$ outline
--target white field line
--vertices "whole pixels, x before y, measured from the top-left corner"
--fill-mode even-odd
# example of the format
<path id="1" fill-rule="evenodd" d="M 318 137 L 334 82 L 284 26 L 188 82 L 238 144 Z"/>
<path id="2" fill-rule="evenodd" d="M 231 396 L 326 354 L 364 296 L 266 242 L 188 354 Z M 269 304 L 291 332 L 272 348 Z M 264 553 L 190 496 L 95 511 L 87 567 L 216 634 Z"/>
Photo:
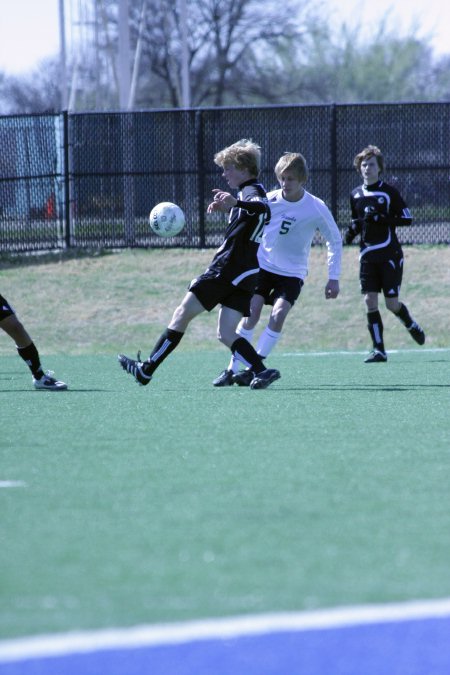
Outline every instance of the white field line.
<path id="1" fill-rule="evenodd" d="M 280 352 L 276 354 L 276 356 L 285 357 L 309 357 L 328 356 L 343 355 L 347 356 L 367 354 L 370 350 L 370 349 L 359 351 L 346 350 L 338 351 L 329 351 L 307 352 L 295 351 L 297 352 Z M 414 353 L 435 353 L 450 352 L 450 348 L 414 348 L 410 349 L 395 349 L 387 350 L 387 354 Z"/>
<path id="2" fill-rule="evenodd" d="M 450 618 L 450 597 L 441 600 L 419 601 L 381 605 L 367 605 L 326 609 L 308 612 L 263 614 L 234 617 L 222 619 L 212 619 L 170 624 L 143 625 L 129 628 L 76 632 L 64 634 L 44 635 L 0 641 L 0 662 L 19 661 L 34 658 L 42 658 L 69 654 L 95 652 L 116 649 L 130 649 L 183 643 L 202 640 L 218 640 L 281 632 L 302 632 L 314 630 L 338 629 L 343 627 L 442 618 Z"/>
<path id="3" fill-rule="evenodd" d="M 26 483 L 24 481 L 16 480 L 0 480 L 0 489 L 3 488 L 9 488 L 26 487 Z"/>

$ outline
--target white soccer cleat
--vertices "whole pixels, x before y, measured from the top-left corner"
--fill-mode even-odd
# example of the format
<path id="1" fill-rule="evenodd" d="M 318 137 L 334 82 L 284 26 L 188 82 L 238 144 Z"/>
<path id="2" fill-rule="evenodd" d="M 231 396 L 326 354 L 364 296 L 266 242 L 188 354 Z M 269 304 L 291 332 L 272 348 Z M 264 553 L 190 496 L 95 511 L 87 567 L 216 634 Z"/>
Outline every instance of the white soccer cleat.
<path id="1" fill-rule="evenodd" d="M 39 379 L 33 378 L 33 384 L 35 388 L 39 390 L 60 391 L 67 390 L 68 387 L 67 384 L 61 381 L 57 380 L 53 377 L 54 373 L 53 371 L 48 371 Z"/>
<path id="2" fill-rule="evenodd" d="M 386 353 L 381 351 L 377 349 L 373 349 L 368 356 L 364 361 L 366 363 L 376 363 L 387 362 L 387 357 Z"/>

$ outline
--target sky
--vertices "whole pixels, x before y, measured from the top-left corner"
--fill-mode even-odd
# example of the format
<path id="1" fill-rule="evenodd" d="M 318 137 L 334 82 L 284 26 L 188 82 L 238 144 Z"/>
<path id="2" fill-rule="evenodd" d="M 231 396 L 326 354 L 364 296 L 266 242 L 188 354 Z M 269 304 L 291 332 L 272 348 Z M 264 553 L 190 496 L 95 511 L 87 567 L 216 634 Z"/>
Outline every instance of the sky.
<path id="1" fill-rule="evenodd" d="M 0 70 L 9 75 L 24 75 L 33 71 L 46 57 L 57 57 L 60 49 L 59 26 L 59 0 L 0 0 Z M 399 22 L 399 34 L 403 36 L 410 34 L 414 24 L 419 27 L 417 34 L 419 38 L 432 37 L 430 43 L 437 55 L 450 54 L 450 4 L 445 0 L 410 0 L 406 3 L 398 0 L 322 0 L 324 6 L 329 12 L 330 19 L 336 27 L 345 20 L 350 26 L 360 22 L 369 37 L 374 20 L 378 26 L 380 17 L 389 11 L 389 16 Z M 66 26 L 66 40 L 70 39 L 70 7 L 76 5 L 76 0 L 65 0 Z"/>

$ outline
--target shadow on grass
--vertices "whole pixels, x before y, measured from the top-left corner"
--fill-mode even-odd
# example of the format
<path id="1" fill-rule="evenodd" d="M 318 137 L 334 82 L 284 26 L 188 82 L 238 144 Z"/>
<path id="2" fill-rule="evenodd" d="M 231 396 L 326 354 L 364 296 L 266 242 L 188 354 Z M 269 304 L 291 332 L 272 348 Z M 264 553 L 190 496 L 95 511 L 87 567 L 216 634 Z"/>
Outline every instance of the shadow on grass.
<path id="1" fill-rule="evenodd" d="M 450 384 L 418 384 L 402 384 L 385 386 L 377 384 L 353 385 L 352 384 L 346 385 L 338 384 L 340 385 L 315 385 L 299 387 L 288 387 L 276 386 L 278 387 L 270 390 L 272 391 L 281 391 L 285 392 L 292 391 L 363 391 L 367 392 L 370 391 L 376 392 L 381 391 L 412 391 L 424 389 L 450 389 Z"/>
<path id="2" fill-rule="evenodd" d="M 115 254 L 117 249 L 97 249 L 72 248 L 64 250 L 52 250 L 9 253 L 0 253 L 0 269 L 7 269 L 26 266 L 35 266 L 52 263 L 59 263 L 75 259 L 90 258 L 97 258 Z"/>
<path id="3" fill-rule="evenodd" d="M 0 394 L 25 393 L 40 395 L 45 394 L 58 395 L 69 395 L 75 393 L 110 393 L 115 390 L 108 389 L 90 388 L 76 388 L 70 387 L 65 390 L 51 390 L 28 388 L 0 389 Z"/>

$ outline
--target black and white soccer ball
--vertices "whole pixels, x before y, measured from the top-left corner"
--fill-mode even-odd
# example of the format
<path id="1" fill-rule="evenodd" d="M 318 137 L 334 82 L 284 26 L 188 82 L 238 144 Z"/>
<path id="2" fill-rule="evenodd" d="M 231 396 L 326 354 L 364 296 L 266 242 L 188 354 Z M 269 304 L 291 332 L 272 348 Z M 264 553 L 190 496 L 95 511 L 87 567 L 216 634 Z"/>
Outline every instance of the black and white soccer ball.
<path id="1" fill-rule="evenodd" d="M 185 225 L 185 216 L 183 210 L 176 204 L 169 202 L 161 202 L 153 207 L 149 216 L 149 221 L 152 231 L 159 236 L 164 237 L 170 237 L 175 236 L 181 232 Z"/>

